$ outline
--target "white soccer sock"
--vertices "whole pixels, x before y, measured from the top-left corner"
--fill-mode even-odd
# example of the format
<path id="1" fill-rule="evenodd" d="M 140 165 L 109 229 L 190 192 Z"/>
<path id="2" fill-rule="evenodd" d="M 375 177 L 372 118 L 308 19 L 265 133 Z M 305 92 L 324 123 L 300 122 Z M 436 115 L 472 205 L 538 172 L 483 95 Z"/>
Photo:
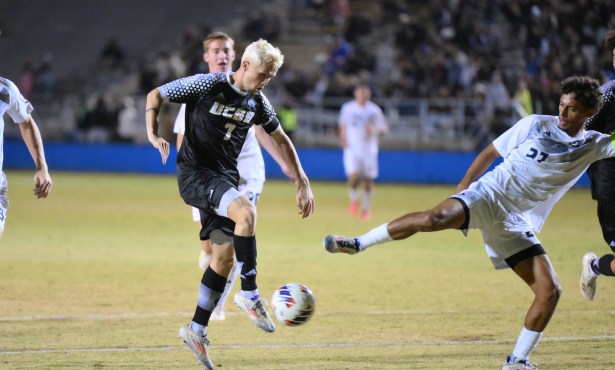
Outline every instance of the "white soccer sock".
<path id="1" fill-rule="evenodd" d="M 357 237 L 358 241 L 359 241 L 360 249 L 363 250 L 374 245 L 387 242 L 393 240 L 389 234 L 387 230 L 388 224 L 383 224 L 371 230 L 367 233 L 361 236 Z"/>
<path id="2" fill-rule="evenodd" d="M 519 336 L 515 348 L 511 354 L 517 358 L 527 360 L 538 343 L 543 333 L 529 330 L 523 327 Z"/>
<path id="3" fill-rule="evenodd" d="M 235 260 L 235 263 L 231 270 L 227 279 L 227 282 L 223 293 L 220 298 L 216 307 L 223 311 L 224 309 L 225 303 L 231 291 L 235 281 L 240 272 L 241 269 L 238 264 Z"/>
<path id="4" fill-rule="evenodd" d="M 241 290 L 241 293 L 245 298 L 252 299 L 257 296 L 259 296 L 259 292 L 258 289 L 249 291 Z"/>
<path id="5" fill-rule="evenodd" d="M 371 209 L 371 203 L 373 196 L 373 192 L 371 191 L 367 191 L 363 193 L 362 202 L 362 209 L 364 212 L 372 210 Z"/>
<path id="6" fill-rule="evenodd" d="M 193 321 L 191 323 L 191 329 L 196 333 L 201 336 L 204 336 L 206 333 L 207 326 L 203 326 Z"/>
<path id="7" fill-rule="evenodd" d="M 358 192 L 357 190 L 349 187 L 348 189 L 348 193 L 350 201 L 352 202 L 357 201 L 359 197 Z"/>

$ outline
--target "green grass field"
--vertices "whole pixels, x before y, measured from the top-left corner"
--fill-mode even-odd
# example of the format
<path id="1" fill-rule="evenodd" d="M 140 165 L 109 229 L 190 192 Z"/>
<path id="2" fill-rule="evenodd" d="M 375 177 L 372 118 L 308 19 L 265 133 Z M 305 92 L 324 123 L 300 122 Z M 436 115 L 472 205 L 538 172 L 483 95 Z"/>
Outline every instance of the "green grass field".
<path id="1" fill-rule="evenodd" d="M 293 187 L 289 183 L 269 181 L 260 200 L 257 233 L 259 253 L 259 288 L 262 295 L 269 298 L 276 287 L 287 282 L 299 282 L 311 287 L 317 300 L 316 315 L 303 327 L 281 327 L 273 335 L 259 331 L 228 301 L 226 321 L 210 323 L 211 358 L 220 369 L 498 369 L 513 347 L 531 300 L 531 290 L 509 270 L 495 272 L 486 256 L 479 231 L 473 230 L 466 239 L 458 230 L 417 235 L 407 240 L 378 246 L 356 256 L 330 255 L 323 250 L 321 240 L 327 233 L 358 234 L 409 211 L 429 208 L 450 194 L 453 187 L 378 184 L 374 204 L 373 221 L 366 223 L 348 217 L 345 185 L 337 183 L 313 183 L 317 213 L 303 221 L 296 213 Z M 201 273 L 197 266 L 198 249 L 197 225 L 190 221 L 190 209 L 181 202 L 174 177 L 133 175 L 54 173 L 54 189 L 49 199 L 38 200 L 31 195 L 32 173 L 8 171 L 10 205 L 5 233 L 0 242 L 0 369 L 199 369 L 191 352 L 177 338 L 178 328 L 190 320 L 196 301 Z M 595 204 L 587 190 L 573 190 L 558 204 L 539 237 L 549 253 L 565 291 L 557 311 L 532 357 L 544 369 L 615 369 L 614 280 L 600 279 L 597 300 L 586 303 L 578 291 L 581 256 L 590 249 L 601 255 L 609 251 L 602 241 L 595 213 Z"/>

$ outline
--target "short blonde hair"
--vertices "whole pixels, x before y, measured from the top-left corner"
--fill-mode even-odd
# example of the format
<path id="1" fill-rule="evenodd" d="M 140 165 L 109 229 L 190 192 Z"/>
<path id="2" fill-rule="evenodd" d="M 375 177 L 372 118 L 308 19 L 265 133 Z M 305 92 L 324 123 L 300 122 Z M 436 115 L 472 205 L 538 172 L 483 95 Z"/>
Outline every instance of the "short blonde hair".
<path id="1" fill-rule="evenodd" d="M 275 47 L 264 39 L 260 39 L 247 46 L 241 59 L 242 62 L 247 60 L 258 65 L 260 65 L 264 63 L 271 64 L 276 71 L 281 67 L 284 61 L 284 57 L 279 48 Z"/>

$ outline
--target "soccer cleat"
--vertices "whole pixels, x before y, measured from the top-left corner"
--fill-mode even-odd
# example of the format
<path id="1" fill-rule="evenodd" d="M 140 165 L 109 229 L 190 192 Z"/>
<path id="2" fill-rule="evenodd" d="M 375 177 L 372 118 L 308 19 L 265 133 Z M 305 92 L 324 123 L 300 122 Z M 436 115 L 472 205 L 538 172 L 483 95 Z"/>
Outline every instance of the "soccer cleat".
<path id="1" fill-rule="evenodd" d="M 348 212 L 353 217 L 358 215 L 359 205 L 359 201 L 351 201 L 349 205 Z"/>
<path id="2" fill-rule="evenodd" d="M 211 321 L 222 321 L 226 319 L 224 310 L 222 308 L 218 307 L 216 307 L 212 312 L 210 318 Z"/>
<path id="3" fill-rule="evenodd" d="M 528 360 L 516 359 L 512 356 L 507 356 L 505 364 L 502 366 L 502 370 L 534 370 L 538 369 L 537 364 L 533 363 Z"/>
<path id="4" fill-rule="evenodd" d="M 239 292 L 234 295 L 234 302 L 237 307 L 245 313 L 246 313 L 252 322 L 259 328 L 266 332 L 275 332 L 275 326 L 273 322 L 270 318 L 263 305 L 261 300 L 258 296 L 253 299 L 246 298 Z"/>
<path id="5" fill-rule="evenodd" d="M 368 211 L 364 210 L 362 213 L 361 217 L 363 221 L 367 221 L 371 220 L 371 213 Z"/>
<path id="6" fill-rule="evenodd" d="M 597 281 L 598 275 L 594 273 L 591 269 L 591 264 L 593 260 L 598 258 L 596 254 L 589 252 L 584 255 L 582 261 L 582 270 L 580 280 L 580 288 L 582 294 L 586 300 L 592 300 L 595 298 L 597 286 Z"/>
<path id="7" fill-rule="evenodd" d="M 323 244 L 326 250 L 330 253 L 345 253 L 351 255 L 353 255 L 361 251 L 359 245 L 357 238 L 351 238 L 340 236 L 332 235 L 328 235 L 323 239 Z"/>
<path id="8" fill-rule="evenodd" d="M 195 355 L 200 364 L 204 365 L 205 368 L 209 370 L 214 370 L 214 365 L 211 361 L 208 354 L 207 350 L 207 346 L 210 344 L 206 336 L 201 336 L 194 332 L 191 328 L 191 324 L 190 323 L 180 328 L 178 337 L 186 344 Z"/>

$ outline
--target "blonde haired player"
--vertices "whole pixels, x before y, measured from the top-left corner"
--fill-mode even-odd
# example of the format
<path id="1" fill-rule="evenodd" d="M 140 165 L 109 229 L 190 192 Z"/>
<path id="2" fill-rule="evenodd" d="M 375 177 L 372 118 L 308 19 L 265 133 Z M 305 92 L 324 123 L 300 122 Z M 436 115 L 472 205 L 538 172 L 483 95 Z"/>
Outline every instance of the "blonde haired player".
<path id="1" fill-rule="evenodd" d="M 235 256 L 240 269 L 241 289 L 234 297 L 234 302 L 257 327 L 267 332 L 275 332 L 275 326 L 261 300 L 257 284 L 256 206 L 238 190 L 239 175 L 237 167 L 237 158 L 242 149 L 250 128 L 254 125 L 262 126 L 275 142 L 277 150 L 295 179 L 297 213 L 305 218 L 314 212 L 314 199 L 307 176 L 303 170 L 294 146 L 282 129 L 273 107 L 262 91 L 277 73 L 284 59 L 279 49 L 261 39 L 249 45 L 245 51 L 238 69 L 234 74 L 216 72 L 196 75 L 172 81 L 151 91 L 147 96 L 146 111 L 146 123 L 149 142 L 161 153 L 162 162 L 166 163 L 170 149 L 169 143 L 158 135 L 158 114 L 163 102 L 186 103 L 186 127 L 184 139 L 177 160 L 177 178 L 180 194 L 185 202 L 199 209 L 202 224 L 200 239 L 212 239 L 212 260 L 202 277 L 194 316 L 188 325 L 180 328 L 179 336 L 206 369 L 215 369 L 208 353 L 207 329 L 211 314 L 224 290 Z"/>
<path id="2" fill-rule="evenodd" d="M 246 195 L 251 202 L 256 205 L 262 191 L 265 180 L 265 165 L 259 143 L 265 148 L 281 167 L 285 173 L 289 174 L 288 169 L 279 155 L 272 140 L 261 127 L 251 127 L 238 159 L 238 167 L 240 179 L 239 184 L 239 191 Z M 203 42 L 204 53 L 202 58 L 207 64 L 210 72 L 229 72 L 235 59 L 234 40 L 226 33 L 219 31 L 208 34 Z M 224 306 L 239 272 L 236 262 L 228 278 L 225 290 L 211 316 L 210 320 L 225 320 Z M 186 104 L 182 104 L 174 124 L 174 131 L 177 135 L 177 149 L 180 150 L 184 136 Z M 203 271 L 209 266 L 212 256 L 212 245 L 210 239 L 201 240 L 201 249 L 199 257 L 199 266 Z M 201 228 L 201 220 L 198 208 L 192 207 L 192 218 Z"/>
<path id="3" fill-rule="evenodd" d="M 371 203 L 373 195 L 374 181 L 378 176 L 378 152 L 379 148 L 378 137 L 388 131 L 387 123 L 380 107 L 371 101 L 371 91 L 368 85 L 360 83 L 354 87 L 354 100 L 344 103 L 340 112 L 338 123 L 340 145 L 343 149 L 343 162 L 347 179 L 349 199 L 350 199 L 349 212 L 351 216 L 357 216 L 359 211 L 359 203 L 361 203 L 361 218 L 366 221 L 371 218 Z M 359 186 L 362 182 L 363 186 L 362 202 L 359 201 Z"/>
<path id="4" fill-rule="evenodd" d="M 42 139 L 37 125 L 31 115 L 33 108 L 29 101 L 24 98 L 14 83 L 7 79 L 0 77 L 0 238 L 3 234 L 9 201 L 7 193 L 8 191 L 8 185 L 6 177 L 2 169 L 4 154 L 3 148 L 4 114 L 7 113 L 15 123 L 19 124 L 21 135 L 34 161 L 36 169 L 34 180 L 35 187 L 33 191 L 36 198 L 46 198 L 50 193 L 52 186 L 52 181 L 49 174 L 44 152 Z"/>

